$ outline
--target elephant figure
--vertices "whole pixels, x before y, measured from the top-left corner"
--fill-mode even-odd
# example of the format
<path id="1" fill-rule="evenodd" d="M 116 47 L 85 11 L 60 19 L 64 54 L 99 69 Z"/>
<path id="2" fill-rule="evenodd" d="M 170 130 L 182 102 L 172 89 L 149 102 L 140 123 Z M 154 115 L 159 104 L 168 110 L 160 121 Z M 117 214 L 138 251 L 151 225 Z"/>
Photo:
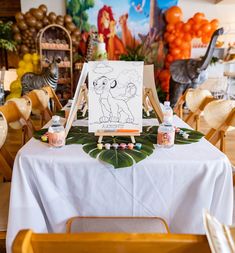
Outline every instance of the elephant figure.
<path id="1" fill-rule="evenodd" d="M 219 35 L 222 35 L 224 31 L 222 28 L 216 30 L 213 34 L 205 55 L 201 58 L 195 59 L 175 60 L 170 66 L 170 71 L 171 75 L 170 82 L 170 98 L 171 106 L 174 107 L 178 100 L 181 95 L 189 88 L 195 88 L 202 83 L 207 79 L 207 75 L 206 70 L 211 61 L 215 47 L 216 42 Z"/>

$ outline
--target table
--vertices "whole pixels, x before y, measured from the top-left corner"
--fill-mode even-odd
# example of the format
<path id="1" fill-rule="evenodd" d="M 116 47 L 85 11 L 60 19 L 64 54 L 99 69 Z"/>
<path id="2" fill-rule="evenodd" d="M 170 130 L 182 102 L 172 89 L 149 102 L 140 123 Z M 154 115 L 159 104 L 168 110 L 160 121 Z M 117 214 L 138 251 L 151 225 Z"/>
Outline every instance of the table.
<path id="1" fill-rule="evenodd" d="M 7 238 L 8 249 L 19 229 L 30 228 L 37 232 L 65 232 L 65 223 L 68 218 L 78 215 L 87 216 L 160 216 L 168 222 L 171 232 L 176 233 L 204 233 L 202 218 L 202 209 L 206 208 L 222 222 L 229 225 L 232 223 L 233 198 L 232 173 L 230 162 L 226 156 L 203 138 L 200 142 L 187 145 L 176 145 L 170 149 L 164 149 L 156 148 L 151 156 L 129 168 L 115 169 L 110 165 L 92 158 L 82 150 L 82 145 L 69 145 L 59 149 L 48 148 L 45 143 L 32 139 L 19 151 L 15 160 L 13 173 L 10 205 Z M 177 126 L 188 126 L 175 116 L 174 121 Z M 152 123 L 147 121 L 147 125 Z"/>

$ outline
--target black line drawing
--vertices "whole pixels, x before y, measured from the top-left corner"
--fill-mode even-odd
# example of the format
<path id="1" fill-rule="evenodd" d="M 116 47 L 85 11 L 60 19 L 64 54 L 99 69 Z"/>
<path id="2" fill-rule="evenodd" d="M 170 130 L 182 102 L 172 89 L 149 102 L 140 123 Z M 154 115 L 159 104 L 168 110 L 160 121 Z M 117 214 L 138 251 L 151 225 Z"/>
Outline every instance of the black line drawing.
<path id="1" fill-rule="evenodd" d="M 128 106 L 128 101 L 138 96 L 137 92 L 137 88 L 140 82 L 140 78 L 136 70 L 131 69 L 129 70 L 124 70 L 115 78 L 110 78 L 110 71 L 108 71 L 109 75 L 101 75 L 96 78 L 93 82 L 93 87 L 95 94 L 99 95 L 99 104 L 101 108 L 102 114 L 99 118 L 99 123 L 105 123 L 109 122 L 114 123 L 119 123 L 121 118 L 122 114 L 125 114 L 125 123 L 134 124 L 135 119 L 129 105 Z M 108 66 L 102 66 L 102 73 L 104 73 L 105 67 L 111 68 Z M 93 71 L 98 74 L 97 68 Z"/>

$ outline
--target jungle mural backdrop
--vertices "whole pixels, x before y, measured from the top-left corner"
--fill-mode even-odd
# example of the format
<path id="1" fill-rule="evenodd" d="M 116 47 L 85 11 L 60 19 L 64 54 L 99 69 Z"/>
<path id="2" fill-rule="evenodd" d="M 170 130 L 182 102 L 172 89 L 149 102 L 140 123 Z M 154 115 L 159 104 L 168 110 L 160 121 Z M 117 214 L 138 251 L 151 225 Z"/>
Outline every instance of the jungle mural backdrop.
<path id="1" fill-rule="evenodd" d="M 106 0 L 67 0 L 67 13 L 72 16 L 73 21 L 82 33 L 82 40 L 78 48 L 79 56 L 85 57 L 87 50 L 87 39 L 90 32 L 96 32 L 101 35 L 106 45 L 106 49 L 109 60 L 144 60 L 146 64 L 155 64 L 155 72 L 157 76 L 163 67 L 166 52 L 163 41 L 163 35 L 165 27 L 163 12 L 171 6 L 177 5 L 178 0 L 116 0 L 112 1 Z"/>

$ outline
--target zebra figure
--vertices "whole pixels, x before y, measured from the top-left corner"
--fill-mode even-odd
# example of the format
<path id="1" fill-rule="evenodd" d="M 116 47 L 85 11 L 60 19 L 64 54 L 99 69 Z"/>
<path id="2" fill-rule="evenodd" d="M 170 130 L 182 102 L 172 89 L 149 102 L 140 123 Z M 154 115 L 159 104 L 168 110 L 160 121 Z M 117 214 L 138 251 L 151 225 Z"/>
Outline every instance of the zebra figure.
<path id="1" fill-rule="evenodd" d="M 23 95 L 35 89 L 39 89 L 45 86 L 51 86 L 55 91 L 56 89 L 59 76 L 59 71 L 58 66 L 59 62 L 60 64 L 61 58 L 53 58 L 52 62 L 47 61 L 49 64 L 49 66 L 39 74 L 31 73 L 33 72 L 26 73 L 21 77 L 22 93 Z"/>

